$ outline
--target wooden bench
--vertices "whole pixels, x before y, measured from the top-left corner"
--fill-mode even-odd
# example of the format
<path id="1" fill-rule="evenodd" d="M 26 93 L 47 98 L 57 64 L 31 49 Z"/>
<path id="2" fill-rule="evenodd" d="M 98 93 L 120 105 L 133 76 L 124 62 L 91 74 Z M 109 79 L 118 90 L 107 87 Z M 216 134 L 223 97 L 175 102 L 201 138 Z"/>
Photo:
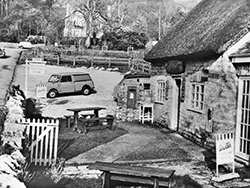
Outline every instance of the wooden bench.
<path id="1" fill-rule="evenodd" d="M 84 118 L 79 118 L 79 127 L 77 128 L 82 128 L 83 130 L 81 131 L 85 134 L 87 134 L 88 130 L 95 130 L 103 128 L 109 128 L 113 131 L 115 130 L 115 126 L 114 121 L 115 118 L 112 116 L 108 116 L 104 117 Z"/>
<path id="2" fill-rule="evenodd" d="M 70 128 L 71 123 L 71 119 L 73 123 L 73 115 L 64 115 L 65 118 L 67 123 L 67 127 Z"/>
<path id="3" fill-rule="evenodd" d="M 134 166 L 118 164 L 100 162 L 96 162 L 94 163 L 89 165 L 87 169 L 94 170 L 99 170 L 104 172 L 102 188 L 111 188 L 111 180 L 118 181 L 134 183 L 149 185 L 154 186 L 154 188 L 159 188 L 159 186 L 167 187 L 171 187 L 171 182 L 173 175 L 175 171 L 173 170 L 168 170 L 160 168 L 145 167 L 139 166 Z"/>

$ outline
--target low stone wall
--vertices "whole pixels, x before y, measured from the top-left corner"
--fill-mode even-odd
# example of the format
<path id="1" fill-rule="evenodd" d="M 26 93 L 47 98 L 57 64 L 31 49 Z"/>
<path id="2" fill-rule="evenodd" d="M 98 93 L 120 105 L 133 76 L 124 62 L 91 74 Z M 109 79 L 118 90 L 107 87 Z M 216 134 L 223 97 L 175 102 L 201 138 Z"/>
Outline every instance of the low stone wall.
<path id="1" fill-rule="evenodd" d="M 25 148 L 23 142 L 25 139 L 23 135 L 25 126 L 18 124 L 17 125 L 17 121 L 24 116 L 23 104 L 24 98 L 19 94 L 18 87 L 14 86 L 8 93 L 7 97 L 7 101 L 5 105 L 6 119 L 4 123 L 4 129 L 1 135 L 1 142 L 2 140 L 1 146 L 0 152 L 1 150 L 0 157 L 0 183 L 1 187 L 5 188 L 24 188 L 26 187 L 24 183 L 25 178 L 26 174 L 25 173 L 26 159 L 22 152 L 24 152 Z"/>
<path id="2" fill-rule="evenodd" d="M 116 111 L 116 117 L 118 120 L 131 122 L 134 121 L 139 120 L 139 109 L 132 109 L 118 108 Z"/>

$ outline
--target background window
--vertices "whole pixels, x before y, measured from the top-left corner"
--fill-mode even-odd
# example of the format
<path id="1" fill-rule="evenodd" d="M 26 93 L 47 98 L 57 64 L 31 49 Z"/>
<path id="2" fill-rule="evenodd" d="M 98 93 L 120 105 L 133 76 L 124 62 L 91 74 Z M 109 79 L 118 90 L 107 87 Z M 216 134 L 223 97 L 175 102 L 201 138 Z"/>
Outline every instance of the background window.
<path id="1" fill-rule="evenodd" d="M 204 85 L 202 84 L 197 83 L 193 83 L 192 85 L 191 100 L 191 108 L 195 110 L 202 111 L 204 108 Z"/>
<path id="2" fill-rule="evenodd" d="M 157 81 L 157 92 L 156 101 L 159 102 L 164 102 L 166 90 L 166 82 L 164 81 Z"/>

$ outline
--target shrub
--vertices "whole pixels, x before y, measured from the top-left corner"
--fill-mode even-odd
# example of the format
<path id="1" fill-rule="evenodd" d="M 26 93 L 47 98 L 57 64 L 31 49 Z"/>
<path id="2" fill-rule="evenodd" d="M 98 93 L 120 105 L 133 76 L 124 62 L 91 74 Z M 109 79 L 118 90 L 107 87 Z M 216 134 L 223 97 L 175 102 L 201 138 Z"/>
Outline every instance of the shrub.
<path id="1" fill-rule="evenodd" d="M 140 49 L 144 49 L 148 39 L 147 35 L 144 33 L 138 33 L 133 31 L 129 31 L 117 30 L 118 31 L 114 31 L 107 33 L 105 33 L 102 39 L 102 41 L 104 41 L 107 43 L 108 47 L 108 49 L 113 50 L 122 50 L 127 51 L 127 49 L 130 45 L 131 46 L 136 50 Z"/>

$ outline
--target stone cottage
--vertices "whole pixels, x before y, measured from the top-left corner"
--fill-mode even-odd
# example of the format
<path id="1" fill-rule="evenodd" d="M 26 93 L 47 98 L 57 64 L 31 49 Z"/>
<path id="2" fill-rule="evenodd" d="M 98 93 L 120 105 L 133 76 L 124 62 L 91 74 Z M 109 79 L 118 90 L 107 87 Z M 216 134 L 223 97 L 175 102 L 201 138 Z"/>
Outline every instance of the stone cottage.
<path id="1" fill-rule="evenodd" d="M 144 102 L 145 101 L 149 101 L 149 103 L 151 99 L 150 80 L 150 74 L 143 74 L 135 72 L 131 73 L 125 75 L 124 77 L 114 89 L 114 98 L 117 103 L 117 109 L 116 113 L 117 118 L 122 120 L 125 121 L 130 121 L 139 120 L 139 110 L 140 104 Z"/>
<path id="2" fill-rule="evenodd" d="M 249 56 L 245 57 L 240 50 L 246 43 L 250 41 L 249 24 L 250 16 L 250 0 L 203 0 L 180 22 L 176 26 L 166 33 L 165 37 L 160 40 L 145 57 L 145 60 L 151 63 L 152 68 L 152 72 L 150 80 L 152 93 L 152 100 L 154 103 L 154 116 L 155 121 L 164 122 L 163 125 L 171 129 L 179 131 L 183 135 L 203 144 L 207 147 L 214 148 L 214 133 L 224 133 L 230 131 L 236 131 L 236 154 L 237 158 L 243 161 L 249 161 L 250 153 L 250 105 L 248 100 L 250 84 L 249 68 L 250 62 Z"/>

